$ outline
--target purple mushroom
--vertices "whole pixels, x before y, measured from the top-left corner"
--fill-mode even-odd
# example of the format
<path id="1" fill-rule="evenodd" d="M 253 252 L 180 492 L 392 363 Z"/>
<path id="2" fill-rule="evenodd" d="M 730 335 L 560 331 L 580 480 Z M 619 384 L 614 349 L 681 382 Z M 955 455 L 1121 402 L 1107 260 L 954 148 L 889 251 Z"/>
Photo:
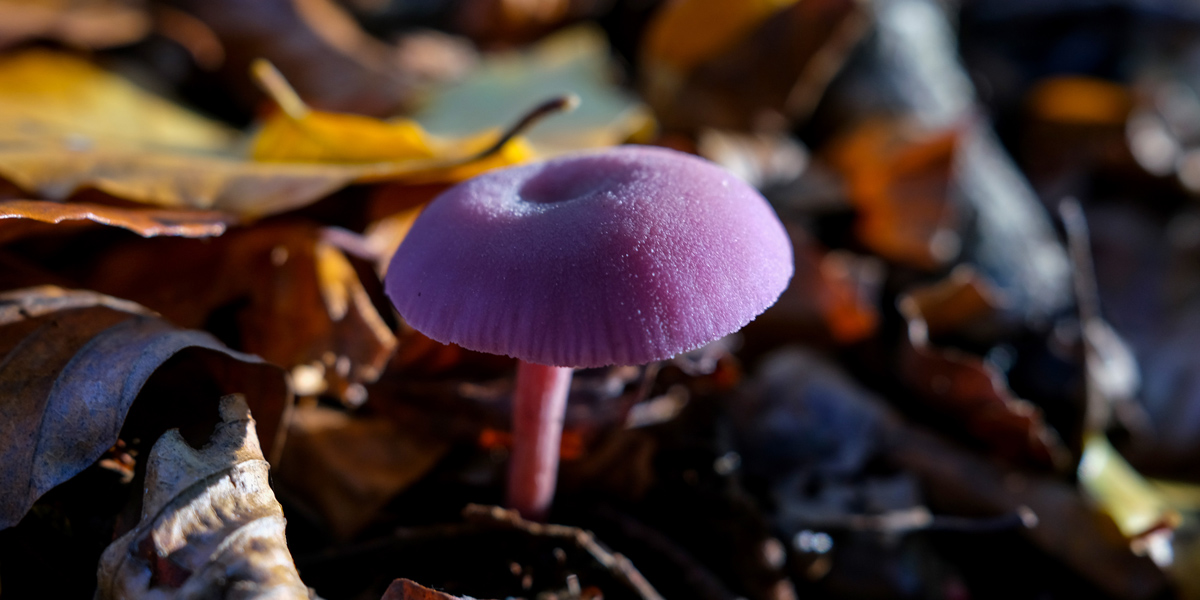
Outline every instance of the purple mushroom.
<path id="1" fill-rule="evenodd" d="M 652 147 L 624 146 L 489 172 L 448 190 L 425 208 L 394 256 L 386 276 L 386 291 L 405 320 L 430 338 L 479 351 L 513 356 L 520 360 L 513 403 L 513 445 L 507 489 L 509 505 L 531 519 L 544 519 L 554 492 L 566 399 L 573 368 L 641 364 L 674 356 L 738 330 L 775 302 L 793 274 L 792 250 L 784 228 L 767 202 L 755 189 L 714 164 L 680 152 Z"/>

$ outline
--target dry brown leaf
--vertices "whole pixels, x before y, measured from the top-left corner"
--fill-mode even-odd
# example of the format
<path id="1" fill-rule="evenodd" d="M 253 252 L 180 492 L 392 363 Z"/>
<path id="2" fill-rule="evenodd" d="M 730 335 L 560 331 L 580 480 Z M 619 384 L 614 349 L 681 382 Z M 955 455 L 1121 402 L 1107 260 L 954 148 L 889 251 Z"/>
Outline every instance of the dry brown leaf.
<path id="1" fill-rule="evenodd" d="M 393 581 L 382 596 L 380 600 L 465 600 L 463 598 L 428 588 L 410 580 L 401 578 Z"/>
<path id="2" fill-rule="evenodd" d="M 219 236 L 236 220 L 229 214 L 213 211 L 154 209 L 137 209 L 86 203 L 67 203 L 33 200 L 0 200 L 0 245 L 27 235 L 58 230 L 52 225 L 90 223 L 123 228 L 145 237 L 174 236 L 198 238 Z"/>
<path id="3" fill-rule="evenodd" d="M 174 238 L 133 239 L 109 249 L 81 274 L 90 288 L 137 301 L 163 314 L 166 318 L 185 327 L 226 329 L 237 341 L 237 347 L 290 370 L 297 393 L 304 395 L 325 392 L 353 401 L 362 401 L 362 384 L 377 379 L 396 345 L 395 337 L 376 310 L 355 271 L 342 252 L 324 239 L 323 228 L 303 222 L 282 222 L 232 230 L 218 238 L 203 241 Z"/>
<path id="4" fill-rule="evenodd" d="M 150 32 L 151 22 L 145 3 L 139 0 L 0 0 L 0 49 L 33 39 L 54 40 L 73 47 L 104 48 L 131 43 L 139 40 Z"/>
<path id="5" fill-rule="evenodd" d="M 937 269 L 959 254 L 958 212 L 950 197 L 950 186 L 960 134 L 957 130 L 937 132 L 919 131 L 902 122 L 872 121 L 859 126 L 831 143 L 827 155 L 831 163 L 845 178 L 849 197 L 857 212 L 856 235 L 863 244 L 887 260 L 922 269 Z"/>
<path id="6" fill-rule="evenodd" d="M 372 520 L 387 501 L 425 475 L 450 448 L 450 441 L 417 423 L 402 424 L 383 418 L 354 416 L 335 409 L 313 406 L 298 408 L 291 417 L 287 444 L 275 477 L 278 482 L 313 506 L 325 519 L 335 537 L 347 540 Z"/>
<path id="7" fill-rule="evenodd" d="M 700 125 L 741 130 L 782 130 L 795 120 L 807 118 L 823 91 L 870 23 L 865 3 L 857 0 L 759 0 L 733 3 L 704 0 L 689 0 L 670 4 L 650 26 L 644 55 L 642 85 L 647 100 L 668 129 L 693 130 Z"/>
<path id="8" fill-rule="evenodd" d="M 1071 455 L 1055 430 L 1045 423 L 1041 410 L 1033 404 L 1017 397 L 1009 387 L 1003 374 L 992 364 L 962 350 L 936 347 L 929 342 L 930 322 L 943 332 L 994 313 L 998 304 L 990 301 L 998 296 L 983 278 L 968 267 L 960 267 L 945 281 L 901 296 L 897 303 L 908 324 L 908 340 L 902 345 L 897 372 L 922 402 L 961 425 L 975 439 L 986 445 L 993 453 L 1006 459 L 1060 471 L 1069 468 L 1072 461 Z"/>
<path id="9" fill-rule="evenodd" d="M 88 291 L 75 291 L 49 286 L 0 293 L 0 410 L 0 530 L 16 523 L 42 494 L 88 467 L 116 443 L 129 411 L 143 387 L 165 363 L 186 350 L 194 368 L 227 393 L 245 392 L 265 420 L 263 441 L 269 449 L 276 441 L 275 431 L 289 400 L 282 372 L 257 358 L 229 350 L 208 333 L 178 329 L 137 304 Z"/>
<path id="10" fill-rule="evenodd" d="M 270 487 L 267 464 L 258 443 L 254 422 L 243 398 L 235 394 L 220 399 L 220 422 L 204 447 L 197 449 L 189 445 L 177 429 L 165 432 L 156 443 L 148 456 L 141 519 L 136 527 L 112 543 L 103 554 L 98 571 L 97 599 L 234 597 L 239 598 L 309 598 L 311 593 L 300 580 L 286 543 L 284 514 Z"/>
<path id="11" fill-rule="evenodd" d="M 381 116 L 394 114 L 405 109 L 418 89 L 418 79 L 400 68 L 393 48 L 368 35 L 341 6 L 329 0 L 257 0 L 251 3 L 232 0 L 182 0 L 172 4 L 204 23 L 215 35 L 222 47 L 225 60 L 220 69 L 221 78 L 242 100 L 246 107 L 253 107 L 261 97 L 248 75 L 251 61 L 264 58 L 277 65 L 307 100 L 320 109 Z"/>

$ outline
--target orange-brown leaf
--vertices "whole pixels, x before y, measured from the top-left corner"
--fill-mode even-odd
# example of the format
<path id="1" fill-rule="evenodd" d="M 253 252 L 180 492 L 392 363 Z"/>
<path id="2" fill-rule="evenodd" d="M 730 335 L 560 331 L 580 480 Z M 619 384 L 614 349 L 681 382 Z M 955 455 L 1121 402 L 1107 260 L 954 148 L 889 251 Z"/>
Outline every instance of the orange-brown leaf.
<path id="1" fill-rule="evenodd" d="M 10 241 L 30 231 L 54 229 L 50 227 L 29 227 L 34 222 L 50 225 L 65 223 L 92 222 L 97 224 L 127 229 L 144 237 L 173 236 L 198 238 L 218 236 L 237 220 L 230 215 L 215 211 L 157 209 L 150 208 L 142 209 L 83 203 L 67 203 L 33 200 L 0 200 L 0 243 Z"/>
<path id="2" fill-rule="evenodd" d="M 361 400 L 361 385 L 378 377 L 396 345 L 395 337 L 379 315 L 353 267 L 341 252 L 323 239 L 322 229 L 312 224 L 292 222 L 235 229 L 213 240 L 158 238 L 126 241 L 100 256 L 86 274 L 89 287 L 139 302 L 158 311 L 173 322 L 189 327 L 215 327 L 236 338 L 239 349 L 256 354 L 292 371 L 298 394 L 325 392 Z"/>
<path id="3" fill-rule="evenodd" d="M 936 269 L 958 255 L 958 211 L 950 197 L 950 184 L 960 133 L 956 130 L 933 132 L 914 131 L 902 122 L 876 121 L 862 125 L 833 142 L 827 155 L 830 162 L 845 176 L 850 200 L 859 213 L 855 228 L 860 241 L 885 259 L 916 268 Z"/>
<path id="4" fill-rule="evenodd" d="M 994 312 L 998 305 L 992 300 L 997 297 L 980 275 L 961 266 L 948 280 L 901 296 L 897 303 L 908 324 L 908 338 L 902 347 L 897 372 L 925 404 L 958 424 L 997 455 L 1006 459 L 1045 468 L 1062 470 L 1069 466 L 1071 456 L 1057 432 L 1045 422 L 1041 410 L 1029 401 L 1019 398 L 1009 387 L 1006 379 L 996 366 L 962 350 L 933 346 L 927 337 L 931 330 L 949 331 Z"/>
<path id="5" fill-rule="evenodd" d="M 464 598 L 450 595 L 421 585 L 413 581 L 401 578 L 393 581 L 382 596 L 381 600 L 465 600 Z"/>

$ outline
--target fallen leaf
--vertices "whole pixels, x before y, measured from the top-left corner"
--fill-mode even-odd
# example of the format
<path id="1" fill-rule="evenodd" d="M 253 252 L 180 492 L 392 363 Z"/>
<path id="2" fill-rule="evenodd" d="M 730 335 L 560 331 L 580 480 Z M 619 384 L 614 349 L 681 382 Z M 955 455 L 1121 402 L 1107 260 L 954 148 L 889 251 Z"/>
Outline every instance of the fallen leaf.
<path id="1" fill-rule="evenodd" d="M 935 269 L 955 258 L 959 254 L 958 209 L 950 198 L 950 187 L 959 135 L 957 130 L 934 132 L 916 130 L 902 123 L 871 120 L 830 143 L 827 155 L 830 162 L 845 178 L 848 195 L 857 212 L 854 232 L 863 244 L 887 260 L 922 269 Z"/>
<path id="2" fill-rule="evenodd" d="M 378 312 L 344 253 L 325 240 L 322 227 L 302 222 L 282 222 L 232 230 L 210 241 L 173 238 L 134 239 L 118 244 L 98 257 L 79 276 L 93 289 L 138 302 L 162 313 L 171 322 L 187 327 L 220 329 L 234 347 L 260 356 L 291 371 L 298 395 L 326 393 L 359 402 L 363 399 L 362 384 L 376 380 L 396 346 L 396 339 Z"/>
<path id="3" fill-rule="evenodd" d="M 866 3 L 853 0 L 760 0 L 732 3 L 707 0 L 684 0 L 668 4 L 649 25 L 642 57 L 641 89 L 666 128 L 689 131 L 701 126 L 741 130 L 785 130 L 791 122 L 806 118 L 871 21 Z"/>
<path id="4" fill-rule="evenodd" d="M 464 598 L 450 595 L 421 585 L 413 581 L 401 578 L 393 581 L 380 600 L 464 600 Z"/>
<path id="5" fill-rule="evenodd" d="M 264 460 L 249 408 L 239 395 L 221 398 L 219 424 L 203 448 L 192 448 L 177 430 L 166 431 L 155 444 L 148 457 L 141 520 L 135 528 L 113 542 L 103 553 L 98 570 L 97 599 L 135 598 L 257 597 L 308 598 L 312 595 L 300 579 L 286 543 L 284 514 L 270 487 L 268 477 L 269 464 Z"/>
<path id="6" fill-rule="evenodd" d="M 145 3 L 138 0 L 2 0 L 0 4 L 0 48 L 10 47 L 29 40 L 53 40 L 72 47 L 93 48 L 97 49 L 118 46 L 138 41 L 150 32 L 152 22 Z"/>
<path id="7" fill-rule="evenodd" d="M 86 222 L 126 229 L 144 237 L 173 236 L 198 238 L 220 236 L 235 220 L 232 216 L 215 211 L 149 209 L 138 209 L 86 203 L 66 203 L 32 200 L 0 200 L 0 245 L 39 231 L 52 231 L 56 229 L 47 225 Z"/>
<path id="8" fill-rule="evenodd" d="M 349 539 L 371 521 L 390 499 L 423 477 L 450 450 L 450 441 L 418 423 L 395 421 L 376 417 L 351 415 L 346 412 L 318 406 L 297 408 L 290 418 L 288 441 L 274 478 L 285 488 L 310 504 L 323 516 L 334 536 L 339 539 Z"/>
<path id="9" fill-rule="evenodd" d="M 494 128 L 453 140 L 430 135 L 415 121 L 404 119 L 385 121 L 357 115 L 310 110 L 272 65 L 261 60 L 253 65 L 256 75 L 280 108 L 268 117 L 250 141 L 252 159 L 263 162 L 336 163 L 341 164 L 423 161 L 440 161 L 448 167 L 413 177 L 420 181 L 458 181 L 490 169 L 525 162 L 534 157 L 534 152 L 522 138 L 507 139 L 505 133 Z M 564 96 L 562 107 L 552 101 L 541 105 L 523 120 L 532 120 L 577 101 Z"/>
<path id="10" fill-rule="evenodd" d="M 1120 85 L 1096 78 L 1076 76 L 1065 76 L 1048 79 L 1038 83 L 1029 93 L 1027 99 L 1028 107 L 1035 118 L 1063 123 L 1102 125 L 1123 125 L 1134 105 L 1134 99 L 1129 90 Z"/>
<path id="11" fill-rule="evenodd" d="M 545 122 L 530 130 L 526 137 L 537 156 L 551 156 L 573 150 L 612 145 L 643 138 L 654 126 L 646 107 L 613 83 L 615 67 L 610 63 L 608 46 L 602 33 L 594 28 L 577 27 L 560 32 L 523 51 L 498 54 L 484 59 L 478 68 L 458 82 L 434 91 L 412 117 L 428 131 L 438 136 L 462 137 L 492 128 L 499 123 L 514 123 L 532 106 L 547 99 L 569 93 L 580 97 L 579 107 L 570 113 Z"/>
<path id="12" fill-rule="evenodd" d="M 700 64 L 719 55 L 747 37 L 759 25 L 775 13 L 795 4 L 798 0 L 750 0 L 734 3 L 717 0 L 674 0 L 665 3 L 647 26 L 643 46 L 646 61 L 665 65 L 680 73 L 686 74 Z"/>
<path id="13" fill-rule="evenodd" d="M 171 5 L 196 18 L 212 31 L 223 50 L 224 60 L 218 72 L 223 83 L 237 95 L 246 108 L 254 107 L 261 98 L 248 73 L 253 60 L 262 58 L 276 64 L 307 100 L 319 109 L 380 116 L 394 114 L 407 108 L 424 82 L 402 68 L 395 49 L 366 33 L 340 5 L 330 0 L 260 0 L 249 4 L 235 0 L 181 0 Z"/>
<path id="14" fill-rule="evenodd" d="M 92 292 L 46 286 L 0 293 L 0 386 L 0 490 L 0 529 L 15 525 L 39 496 L 88 467 L 115 444 L 138 393 L 164 364 L 187 350 L 197 373 L 226 392 L 245 392 L 264 420 L 263 445 L 272 449 L 277 439 L 276 430 L 290 397 L 281 372 L 256 357 L 229 350 L 207 333 L 178 329 L 137 304 Z M 189 383 L 201 388 L 199 379 Z"/>
<path id="15" fill-rule="evenodd" d="M 953 348 L 935 346 L 929 342 L 930 322 L 940 328 L 963 325 L 995 313 L 1000 303 L 988 301 L 997 295 L 982 277 L 968 267 L 958 267 L 948 280 L 901 296 L 896 303 L 908 324 L 908 336 L 901 348 L 897 373 L 924 404 L 961 425 L 972 438 L 981 442 L 992 452 L 1007 459 L 1044 468 L 1062 470 L 1069 467 L 1072 457 L 1057 432 L 1046 423 L 1039 408 L 1028 401 L 1018 398 L 1009 387 L 1003 374 L 992 364 L 967 352 Z"/>
<path id="16" fill-rule="evenodd" d="M 301 207 L 353 182 L 373 181 L 450 182 L 469 177 L 483 170 L 528 159 L 529 153 L 516 134 L 539 118 L 569 105 L 563 100 L 543 102 L 508 131 L 472 138 L 470 144 L 453 146 L 458 153 L 419 159 L 319 164 L 304 162 L 256 162 L 243 157 L 240 144 L 245 142 L 238 132 L 179 108 L 71 55 L 38 50 L 0 58 L 0 176 L 23 190 L 51 200 L 64 200 L 83 188 L 94 188 L 121 199 L 167 207 L 224 211 L 247 220 Z M 500 123 L 490 122 L 481 129 L 493 130 Z M 354 143 L 340 142 L 343 152 Z M 494 147 L 475 152 L 493 142 Z M 356 157 L 340 156 L 344 162 Z"/>
<path id="17" fill-rule="evenodd" d="M 43 148 L 56 147 L 66 151 L 102 147 L 184 149 L 200 153 L 232 152 L 240 134 L 232 128 L 195 114 L 141 89 L 122 78 L 97 67 L 82 58 L 67 53 L 35 49 L 0 56 L 0 148 L 32 143 Z"/>

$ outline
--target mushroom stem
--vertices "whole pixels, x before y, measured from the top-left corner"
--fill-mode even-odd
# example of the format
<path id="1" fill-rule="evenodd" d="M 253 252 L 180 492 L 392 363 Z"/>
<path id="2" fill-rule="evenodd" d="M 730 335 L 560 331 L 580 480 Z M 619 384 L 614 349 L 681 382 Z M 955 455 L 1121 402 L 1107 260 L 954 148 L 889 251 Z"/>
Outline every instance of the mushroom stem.
<path id="1" fill-rule="evenodd" d="M 562 433 L 568 391 L 573 371 L 571 367 L 555 367 L 520 361 L 516 378 L 516 387 L 513 400 L 513 444 L 508 473 L 507 504 L 527 519 L 541 521 L 546 517 L 555 491 Z"/>

